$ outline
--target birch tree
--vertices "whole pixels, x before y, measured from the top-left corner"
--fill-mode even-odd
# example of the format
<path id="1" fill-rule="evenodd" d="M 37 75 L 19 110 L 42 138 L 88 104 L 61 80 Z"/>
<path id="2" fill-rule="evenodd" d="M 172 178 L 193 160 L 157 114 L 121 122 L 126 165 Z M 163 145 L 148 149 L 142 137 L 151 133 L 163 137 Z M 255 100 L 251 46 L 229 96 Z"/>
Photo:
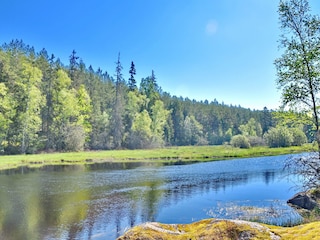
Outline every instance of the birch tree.
<path id="1" fill-rule="evenodd" d="M 309 3 L 307 0 L 288 0 L 286 1 L 280 1 L 279 8 L 279 14 L 280 26 L 282 33 L 280 40 L 280 46 L 283 51 L 282 56 L 275 61 L 278 77 L 277 82 L 279 87 L 282 91 L 282 96 L 283 104 L 301 111 L 305 111 L 311 113 L 313 117 L 312 119 L 315 127 L 314 135 L 314 139 L 317 144 L 317 153 L 312 156 L 304 157 L 297 159 L 290 164 L 294 172 L 304 175 L 304 187 L 308 188 L 320 186 L 320 145 L 319 122 L 319 104 L 320 82 L 320 21 L 318 16 L 311 14 Z"/>

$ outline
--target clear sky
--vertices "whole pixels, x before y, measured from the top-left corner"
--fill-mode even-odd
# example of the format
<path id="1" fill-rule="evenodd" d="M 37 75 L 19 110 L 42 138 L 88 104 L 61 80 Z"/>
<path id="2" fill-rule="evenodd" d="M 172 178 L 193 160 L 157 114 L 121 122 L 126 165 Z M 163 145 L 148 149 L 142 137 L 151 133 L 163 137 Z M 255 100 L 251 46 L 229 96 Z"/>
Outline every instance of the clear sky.
<path id="1" fill-rule="evenodd" d="M 273 63 L 280 54 L 278 43 L 280 32 L 278 24 L 278 0 L 92 0 L 88 1 L 72 0 L 1 0 L 0 15 L 0 43 L 9 42 L 13 39 L 22 39 L 25 43 L 35 47 L 36 51 L 46 48 L 49 54 L 53 53 L 66 65 L 73 48 L 88 66 L 91 64 L 95 70 L 99 67 L 110 74 L 114 74 L 118 52 L 120 51 L 124 77 L 128 79 L 128 73 L 131 61 L 135 63 L 137 72 L 136 79 L 139 80 L 150 75 L 153 69 L 161 88 L 169 94 L 199 100 L 214 100 L 253 109 L 261 109 L 265 106 L 270 109 L 276 109 L 280 104 L 280 93 L 276 85 L 276 75 Z M 320 10 L 318 0 L 312 0 L 310 4 L 313 10 Z"/>

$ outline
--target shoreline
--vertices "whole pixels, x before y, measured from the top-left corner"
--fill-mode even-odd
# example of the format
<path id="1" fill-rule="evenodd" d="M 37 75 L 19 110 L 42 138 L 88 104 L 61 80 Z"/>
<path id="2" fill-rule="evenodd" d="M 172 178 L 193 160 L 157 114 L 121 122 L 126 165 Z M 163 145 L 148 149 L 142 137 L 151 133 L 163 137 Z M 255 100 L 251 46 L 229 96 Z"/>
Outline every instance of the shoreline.
<path id="1" fill-rule="evenodd" d="M 190 146 L 170 147 L 153 149 L 133 150 L 117 150 L 95 151 L 70 152 L 64 153 L 45 153 L 37 154 L 15 155 L 10 155 L 0 156 L 0 170 L 16 169 L 20 167 L 37 168 L 53 165 L 82 165 L 112 162 L 119 163 L 131 163 L 135 162 L 148 163 L 157 163 L 166 165 L 183 164 L 221 160 L 225 160 L 241 158 L 259 157 L 292 154 L 294 154 L 313 151 L 312 144 L 307 144 L 297 147 L 278 148 L 260 147 L 254 147 L 247 149 L 234 148 L 228 145 L 214 146 Z"/>

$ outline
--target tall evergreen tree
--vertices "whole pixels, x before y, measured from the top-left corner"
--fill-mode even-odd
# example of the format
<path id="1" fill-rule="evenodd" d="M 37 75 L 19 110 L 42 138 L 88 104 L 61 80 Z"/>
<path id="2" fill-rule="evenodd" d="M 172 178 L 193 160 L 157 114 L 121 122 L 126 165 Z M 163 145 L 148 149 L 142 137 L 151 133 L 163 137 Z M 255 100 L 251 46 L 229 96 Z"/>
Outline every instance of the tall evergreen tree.
<path id="1" fill-rule="evenodd" d="M 132 91 L 136 90 L 137 89 L 136 82 L 135 78 L 136 72 L 135 66 L 133 61 L 132 60 L 129 72 L 130 76 L 129 80 L 128 81 L 129 90 Z"/>
<path id="2" fill-rule="evenodd" d="M 113 131 L 113 140 L 114 146 L 117 150 L 118 149 L 120 148 L 122 144 L 123 132 L 124 128 L 123 121 L 123 94 L 122 89 L 123 81 L 122 70 L 123 68 L 120 61 L 120 52 L 118 55 L 118 59 L 116 63 L 116 75 L 115 73 L 116 81 L 115 85 L 116 83 L 115 99 L 113 107 L 112 119 Z"/>
<path id="3" fill-rule="evenodd" d="M 41 90 L 43 94 L 46 99 L 46 105 L 41 109 L 42 125 L 42 136 L 43 140 L 46 144 L 45 148 L 46 150 L 53 149 L 53 137 L 51 131 L 51 126 L 53 121 L 52 108 L 52 83 L 56 69 L 55 63 L 54 62 L 55 56 L 52 54 L 50 57 L 45 49 L 42 49 L 38 55 L 37 61 L 37 65 L 43 74 Z"/>
<path id="4" fill-rule="evenodd" d="M 69 57 L 69 76 L 72 82 L 72 86 L 76 88 L 76 89 L 80 86 L 81 82 L 81 81 L 79 78 L 79 73 L 80 67 L 79 58 L 75 50 L 74 49 Z"/>
<path id="5" fill-rule="evenodd" d="M 160 99 L 160 88 L 157 83 L 156 80 L 156 78 L 153 70 L 152 69 L 152 74 L 146 78 L 143 78 L 141 81 L 140 86 L 140 90 L 142 93 L 142 94 L 146 95 L 149 100 L 148 109 L 149 112 L 151 112 L 151 108 L 154 104 L 156 101 Z"/>

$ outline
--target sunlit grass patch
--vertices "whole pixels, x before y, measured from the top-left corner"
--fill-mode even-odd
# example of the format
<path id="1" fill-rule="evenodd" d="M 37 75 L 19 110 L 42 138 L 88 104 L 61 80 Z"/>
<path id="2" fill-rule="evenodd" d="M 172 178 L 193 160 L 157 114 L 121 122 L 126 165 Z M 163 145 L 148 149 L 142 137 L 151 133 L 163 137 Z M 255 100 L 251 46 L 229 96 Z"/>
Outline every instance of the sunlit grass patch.
<path id="1" fill-rule="evenodd" d="M 214 146 L 191 146 L 171 147 L 154 149 L 132 150 L 120 150 L 98 151 L 69 152 L 65 153 L 49 153 L 22 155 L 0 156 L 0 169 L 6 169 L 15 168 L 20 166 L 39 167 L 46 165 L 62 165 L 87 164 L 101 162 L 153 162 L 169 164 L 177 164 L 192 162 L 201 162 L 208 161 L 250 157 L 267 156 L 296 153 L 310 151 L 313 149 L 311 143 L 300 147 L 277 148 L 257 147 L 246 149 L 234 148 L 228 145 Z"/>

